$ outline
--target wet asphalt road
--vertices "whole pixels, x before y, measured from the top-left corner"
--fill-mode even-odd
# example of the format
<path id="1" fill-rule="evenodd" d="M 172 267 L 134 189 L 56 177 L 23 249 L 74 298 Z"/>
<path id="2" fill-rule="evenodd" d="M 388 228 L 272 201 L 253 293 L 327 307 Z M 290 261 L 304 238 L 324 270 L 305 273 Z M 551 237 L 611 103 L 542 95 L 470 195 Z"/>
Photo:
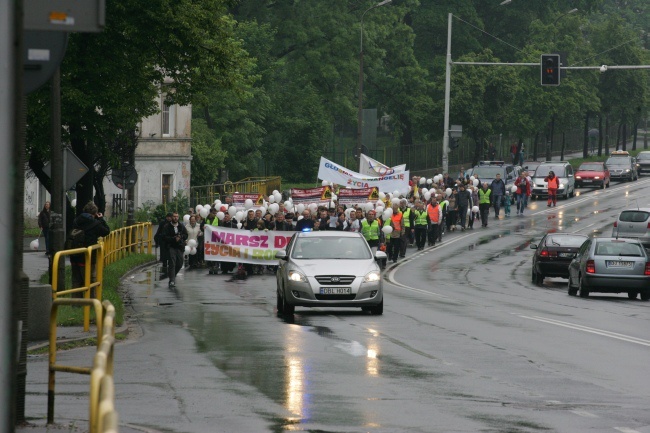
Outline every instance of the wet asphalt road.
<path id="1" fill-rule="evenodd" d="M 137 320 L 144 335 L 121 345 L 116 348 L 116 394 L 121 423 L 158 430 L 181 432 L 225 431 L 258 432 L 306 431 L 315 432 L 650 432 L 650 302 L 628 300 L 626 295 L 592 295 L 588 300 L 566 295 L 566 280 L 547 278 L 542 288 L 531 283 L 531 244 L 549 230 L 610 234 L 612 222 L 623 207 L 650 205 L 649 178 L 637 182 L 613 185 L 609 190 L 582 190 L 580 195 L 549 209 L 544 201 L 532 201 L 525 217 L 491 219 L 488 228 L 447 234 L 442 244 L 419 253 L 410 248 L 407 259 L 386 270 L 384 316 L 371 316 L 354 309 L 326 310 L 297 308 L 293 320 L 277 316 L 275 309 L 275 275 L 254 276 L 243 282 L 229 282 L 226 275 L 208 275 L 206 270 L 183 271 L 173 292 L 153 268 L 134 276 L 128 283 Z M 61 413 L 70 413 L 76 394 L 71 391 L 57 399 Z M 79 356 L 80 351 L 71 351 L 62 358 Z"/>

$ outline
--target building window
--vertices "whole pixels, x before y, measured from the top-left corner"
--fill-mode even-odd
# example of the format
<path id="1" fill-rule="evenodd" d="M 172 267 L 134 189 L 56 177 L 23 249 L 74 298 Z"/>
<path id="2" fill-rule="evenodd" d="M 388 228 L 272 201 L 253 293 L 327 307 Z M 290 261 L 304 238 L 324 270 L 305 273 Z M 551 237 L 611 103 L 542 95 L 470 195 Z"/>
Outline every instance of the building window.
<path id="1" fill-rule="evenodd" d="M 165 204 L 171 202 L 172 196 L 173 174 L 163 174 L 162 177 L 161 191 L 162 195 L 162 203 Z"/>
<path id="2" fill-rule="evenodd" d="M 170 105 L 169 105 L 164 101 L 163 100 L 162 111 L 162 135 L 165 136 L 170 136 Z"/>

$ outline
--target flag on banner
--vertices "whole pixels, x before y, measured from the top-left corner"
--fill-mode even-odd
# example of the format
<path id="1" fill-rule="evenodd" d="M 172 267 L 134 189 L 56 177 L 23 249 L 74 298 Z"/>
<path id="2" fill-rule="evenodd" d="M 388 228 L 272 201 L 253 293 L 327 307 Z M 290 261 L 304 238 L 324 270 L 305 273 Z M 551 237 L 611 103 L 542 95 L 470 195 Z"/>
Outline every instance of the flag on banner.
<path id="1" fill-rule="evenodd" d="M 360 174 L 364 175 L 373 176 L 383 176 L 406 171 L 406 164 L 399 165 L 394 167 L 389 167 L 374 159 L 364 154 L 361 154 L 360 163 Z"/>
<path id="2" fill-rule="evenodd" d="M 358 188 L 364 188 L 377 187 L 379 191 L 388 192 L 397 191 L 401 193 L 406 193 L 410 190 L 409 183 L 409 171 L 405 171 L 383 176 L 369 176 L 354 172 L 343 167 L 321 156 L 318 174 L 319 179 L 332 182 L 343 187 Z"/>
<path id="3" fill-rule="evenodd" d="M 307 189 L 301 189 L 291 188 L 291 194 L 292 200 L 294 205 L 301 203 L 306 204 L 315 203 L 328 206 L 331 200 L 332 194 L 330 185 L 322 187 Z"/>
<path id="4" fill-rule="evenodd" d="M 338 203 L 348 205 L 364 204 L 370 202 L 375 203 L 379 198 L 379 192 L 377 187 L 373 187 L 369 188 L 349 189 L 340 189 L 338 196 Z"/>

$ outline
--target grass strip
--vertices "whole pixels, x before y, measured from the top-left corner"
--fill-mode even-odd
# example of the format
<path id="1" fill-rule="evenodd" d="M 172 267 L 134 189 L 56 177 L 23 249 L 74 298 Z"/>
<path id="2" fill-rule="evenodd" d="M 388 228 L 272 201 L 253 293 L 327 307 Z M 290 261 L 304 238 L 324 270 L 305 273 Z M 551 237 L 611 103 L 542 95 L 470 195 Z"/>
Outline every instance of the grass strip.
<path id="1" fill-rule="evenodd" d="M 116 313 L 115 320 L 116 326 L 122 325 L 124 319 L 124 306 L 118 290 L 121 278 L 133 269 L 139 266 L 150 262 L 155 261 L 155 255 L 149 254 L 132 254 L 109 265 L 104 268 L 103 281 L 103 300 L 109 300 L 115 308 Z M 57 323 L 60 326 L 83 326 L 83 309 L 79 307 L 69 306 L 62 306 L 58 308 Z M 66 283 L 65 287 L 71 287 L 71 270 L 69 264 L 65 269 L 65 279 Z M 46 273 L 41 276 L 40 281 L 43 284 L 49 284 L 49 275 Z M 91 308 L 91 322 L 94 322 L 94 310 Z"/>

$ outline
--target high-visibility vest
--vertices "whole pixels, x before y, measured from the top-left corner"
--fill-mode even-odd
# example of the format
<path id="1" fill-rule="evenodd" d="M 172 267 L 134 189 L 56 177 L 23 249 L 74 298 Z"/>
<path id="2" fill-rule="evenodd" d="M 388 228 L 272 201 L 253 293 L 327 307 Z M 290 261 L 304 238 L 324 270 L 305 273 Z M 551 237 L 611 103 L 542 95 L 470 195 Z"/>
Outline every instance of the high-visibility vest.
<path id="1" fill-rule="evenodd" d="M 411 208 L 407 208 L 406 210 L 402 212 L 403 217 L 404 221 L 404 225 L 406 228 L 410 228 L 410 216 Z"/>
<path id="2" fill-rule="evenodd" d="M 488 189 L 484 191 L 483 189 L 479 189 L 478 193 L 479 197 L 479 204 L 488 204 L 490 203 L 490 199 L 491 191 L 492 190 Z"/>
<path id="3" fill-rule="evenodd" d="M 548 183 L 548 188 L 551 189 L 558 189 L 558 178 L 559 177 L 555 176 L 552 178 L 553 179 L 549 178 Z"/>
<path id="4" fill-rule="evenodd" d="M 362 228 L 361 232 L 364 237 L 367 241 L 375 240 L 379 240 L 379 224 L 377 220 L 374 220 L 370 225 L 367 220 L 363 220 L 361 224 Z"/>
<path id="5" fill-rule="evenodd" d="M 414 225 L 417 226 L 426 226 L 427 224 L 427 212 L 424 210 L 416 210 L 418 209 L 414 210 L 415 216 Z"/>
<path id="6" fill-rule="evenodd" d="M 427 207 L 427 213 L 432 224 L 439 224 L 440 220 L 440 209 L 439 204 L 435 204 L 437 205 L 435 207 L 430 204 Z"/>
<path id="7" fill-rule="evenodd" d="M 402 223 L 403 215 L 402 213 L 398 213 L 391 216 L 391 219 L 393 226 L 394 231 L 401 231 L 402 229 Z"/>
<path id="8" fill-rule="evenodd" d="M 219 225 L 218 223 L 219 221 L 216 215 L 213 220 L 211 220 L 208 218 L 206 218 L 206 223 L 209 225 L 217 226 Z"/>

